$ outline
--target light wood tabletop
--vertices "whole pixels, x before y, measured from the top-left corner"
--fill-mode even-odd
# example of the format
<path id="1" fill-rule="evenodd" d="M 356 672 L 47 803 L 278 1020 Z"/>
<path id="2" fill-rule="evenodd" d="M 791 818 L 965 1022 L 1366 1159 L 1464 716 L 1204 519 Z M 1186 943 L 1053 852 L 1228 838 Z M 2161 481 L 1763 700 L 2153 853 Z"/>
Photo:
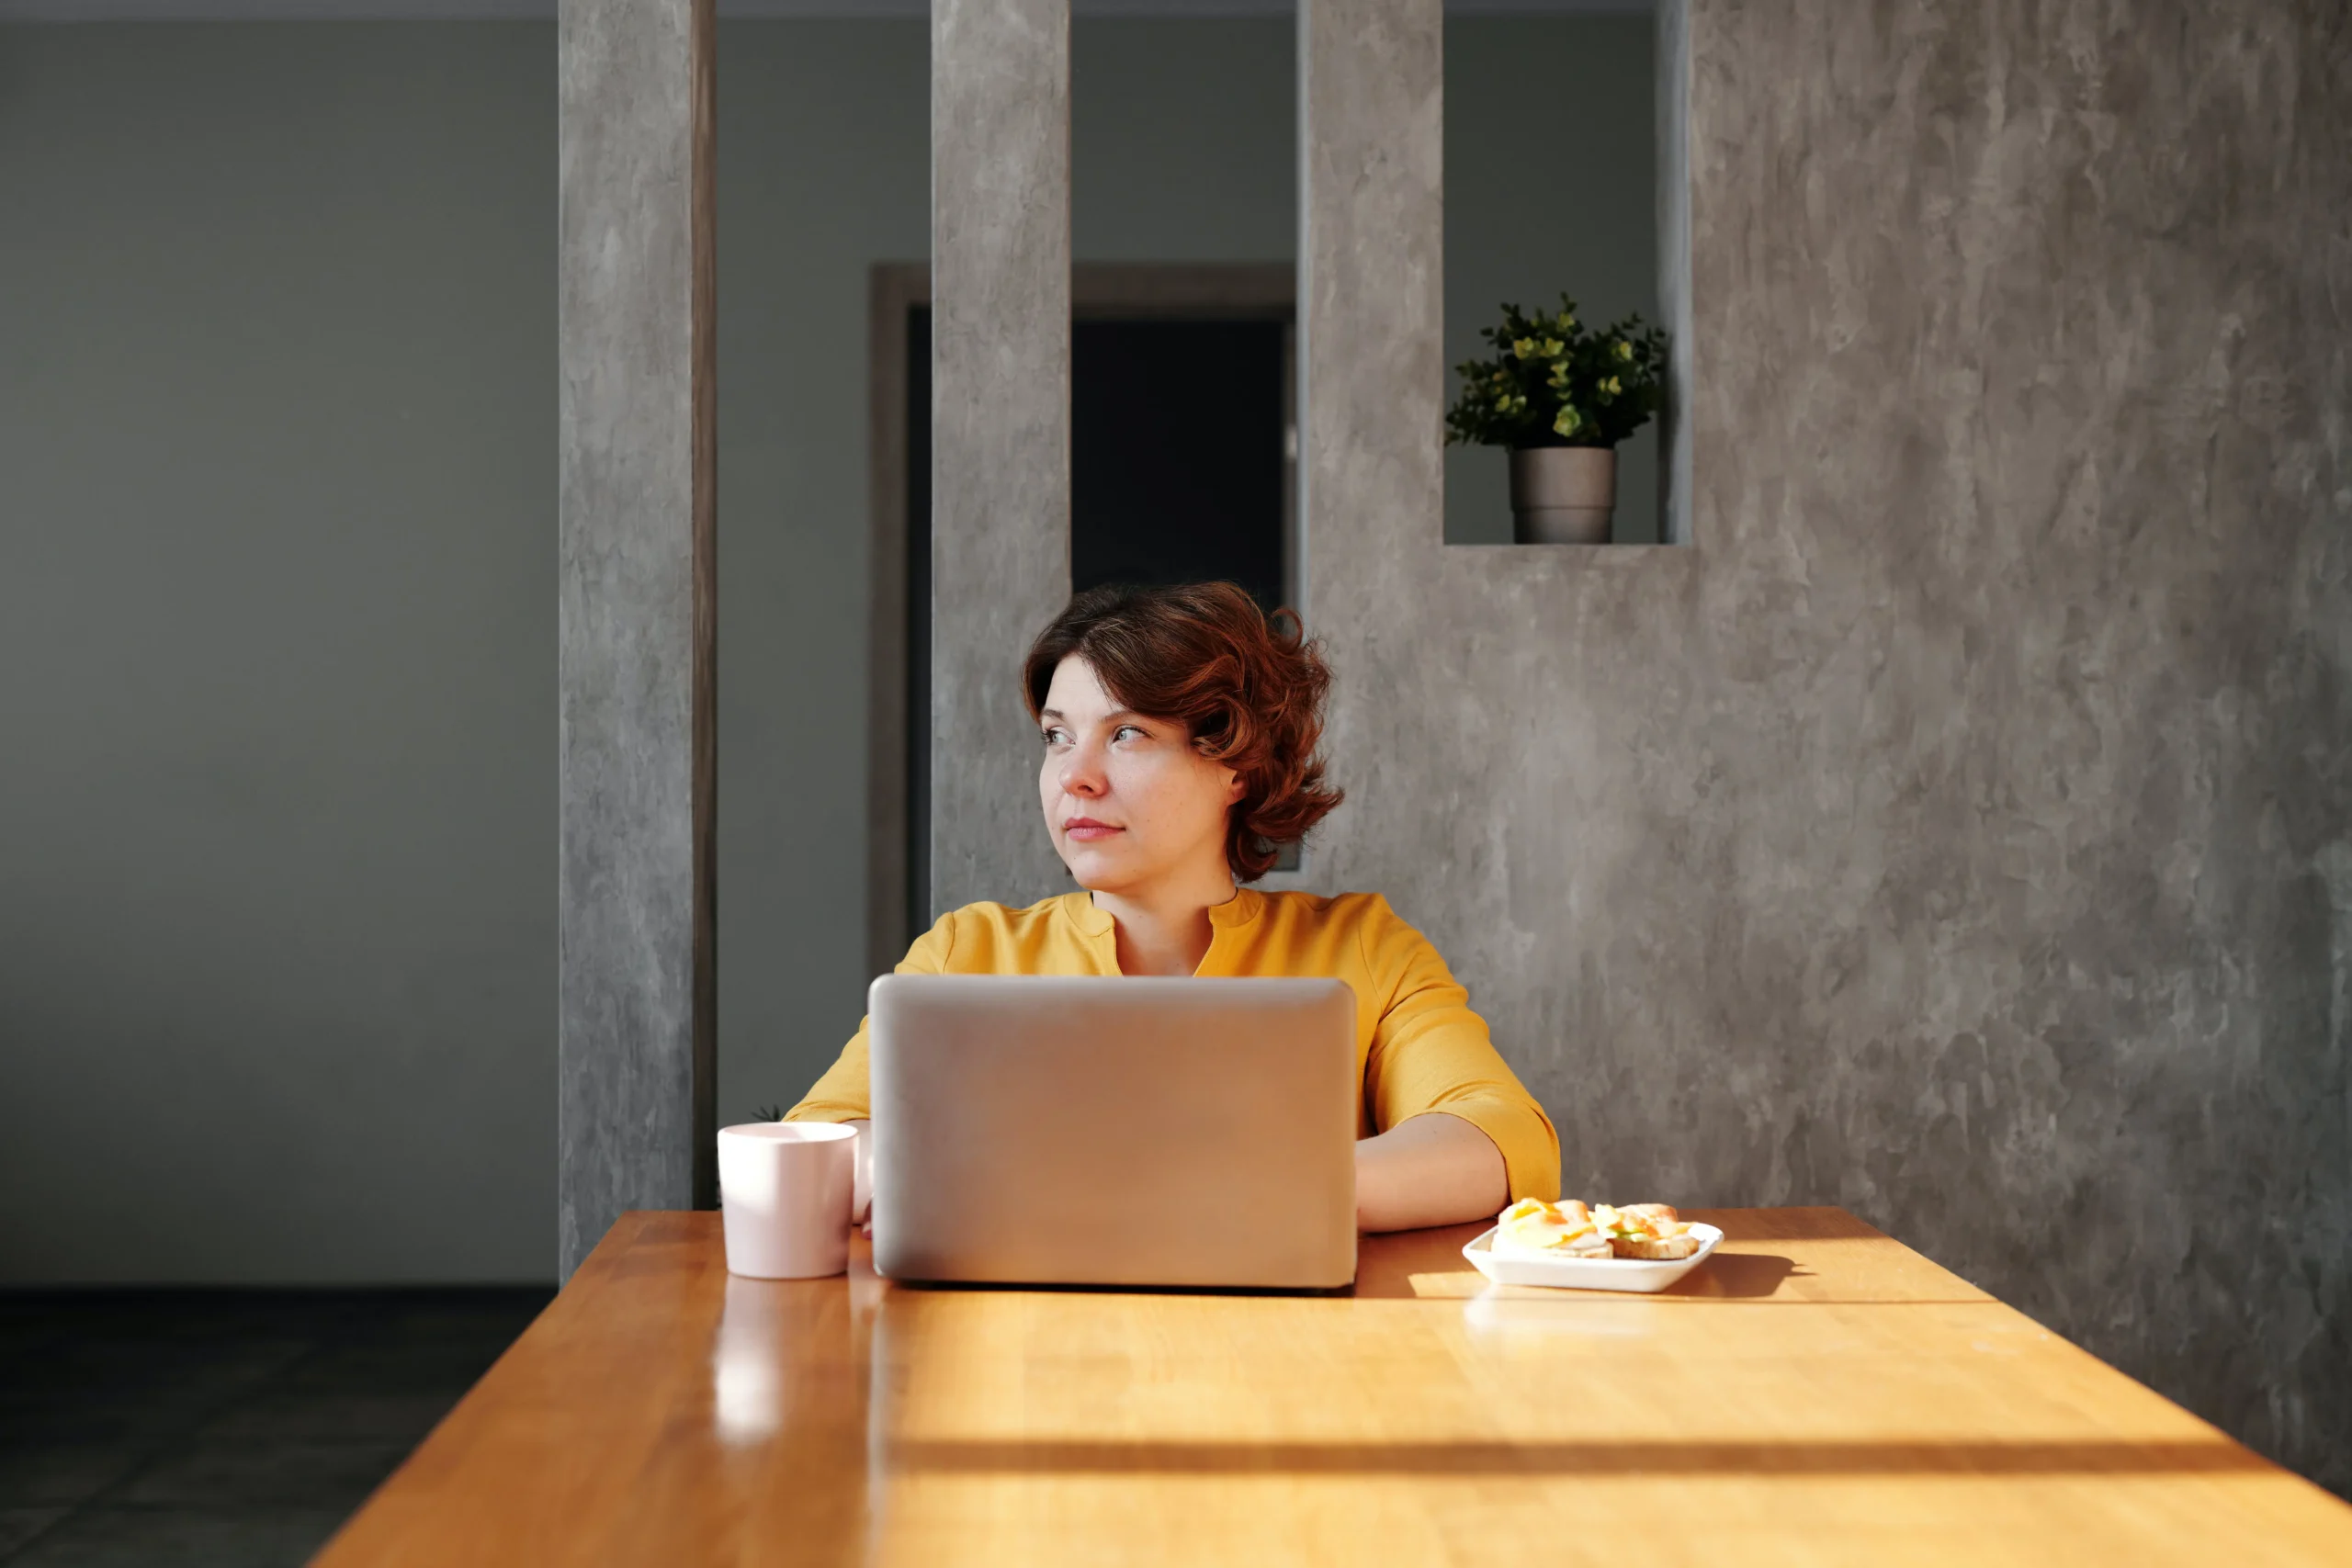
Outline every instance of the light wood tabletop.
<path id="1" fill-rule="evenodd" d="M 1308 1297 L 902 1288 L 876 1278 L 861 1243 L 847 1279 L 771 1283 L 729 1277 L 716 1213 L 634 1213 L 621 1219 L 552 1305 L 325 1550 L 320 1563 L 1009 1564 L 1502 1563 L 2352 1563 L 2352 1510 L 1933 1263 L 1835 1208 L 1695 1212 L 1727 1233 L 1719 1252 L 1668 1294 L 1643 1296 L 1488 1288 L 1459 1254 L 1479 1225 L 1366 1239 L 1352 1296 Z"/>

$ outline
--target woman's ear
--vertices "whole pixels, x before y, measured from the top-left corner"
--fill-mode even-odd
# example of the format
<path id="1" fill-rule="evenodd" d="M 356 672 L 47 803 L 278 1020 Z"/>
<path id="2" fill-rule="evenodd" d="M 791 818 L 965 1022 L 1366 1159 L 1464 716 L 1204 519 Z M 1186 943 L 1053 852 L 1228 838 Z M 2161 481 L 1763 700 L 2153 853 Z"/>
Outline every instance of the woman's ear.
<path id="1" fill-rule="evenodd" d="M 1238 771 L 1228 770 L 1227 802 L 1228 807 L 1238 803 L 1247 793 L 1246 783 Z"/>

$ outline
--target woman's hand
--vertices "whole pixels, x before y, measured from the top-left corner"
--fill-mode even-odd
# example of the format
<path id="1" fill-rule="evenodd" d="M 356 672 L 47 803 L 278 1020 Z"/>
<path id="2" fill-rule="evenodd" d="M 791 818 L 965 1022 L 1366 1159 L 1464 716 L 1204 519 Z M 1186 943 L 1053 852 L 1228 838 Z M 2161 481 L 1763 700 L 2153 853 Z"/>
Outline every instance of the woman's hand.
<path id="1" fill-rule="evenodd" d="M 854 1156 L 854 1168 L 852 1221 L 854 1226 L 871 1236 L 871 1119 L 854 1119 L 845 1123 L 857 1133 Z"/>
<path id="2" fill-rule="evenodd" d="M 1360 1231 L 1380 1232 L 1461 1223 L 1496 1215 L 1509 1201 L 1509 1180 L 1504 1160 L 1495 1143 L 1473 1122 L 1443 1112 L 1428 1112 L 1409 1118 L 1385 1132 L 1355 1145 L 1357 1221 Z"/>

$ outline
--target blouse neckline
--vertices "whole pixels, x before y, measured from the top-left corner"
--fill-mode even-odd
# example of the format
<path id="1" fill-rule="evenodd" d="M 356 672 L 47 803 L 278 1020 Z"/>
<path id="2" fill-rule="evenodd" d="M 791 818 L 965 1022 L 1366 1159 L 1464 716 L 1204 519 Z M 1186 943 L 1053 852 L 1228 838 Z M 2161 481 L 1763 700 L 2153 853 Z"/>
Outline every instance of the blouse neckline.
<path id="1" fill-rule="evenodd" d="M 1223 932 L 1241 929 L 1255 921 L 1264 910 L 1265 896 L 1252 887 L 1238 886 L 1234 897 L 1207 910 L 1213 928 L 1210 953 L 1204 956 L 1195 975 L 1208 975 Z M 1082 934 L 1102 945 L 1114 945 L 1115 920 L 1108 911 L 1093 905 L 1090 892 L 1080 889 L 1060 896 L 1063 913 Z M 1114 953 L 1105 968 L 1112 974 L 1118 972 Z"/>

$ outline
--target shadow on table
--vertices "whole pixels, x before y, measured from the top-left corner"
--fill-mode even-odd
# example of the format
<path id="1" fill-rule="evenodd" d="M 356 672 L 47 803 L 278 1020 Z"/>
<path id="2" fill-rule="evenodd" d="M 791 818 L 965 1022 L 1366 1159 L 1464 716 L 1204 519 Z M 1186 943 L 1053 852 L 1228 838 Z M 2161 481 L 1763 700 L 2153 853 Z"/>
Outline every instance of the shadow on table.
<path id="1" fill-rule="evenodd" d="M 1529 1287 L 1493 1287 L 1468 1264 L 1462 1248 L 1488 1227 L 1486 1222 L 1361 1237 L 1354 1297 L 1467 1300 L 1494 1292 L 1592 1300 L 1679 1302 L 1718 1301 L 1776 1305 L 1893 1304 L 1928 1305 L 1990 1302 L 1986 1294 L 1907 1250 L 1839 1209 L 1690 1211 L 1726 1228 L 1727 1241 L 1675 1286 L 1656 1293 L 1544 1290 Z M 1859 1250 L 1838 1245 L 1856 1242 L 1872 1244 Z"/>
<path id="2" fill-rule="evenodd" d="M 1853 1441 L 1724 1442 L 1657 1440 L 1591 1442 L 1323 1442 L 914 1440 L 890 1444 L 889 1464 L 908 1471 L 961 1474 L 1568 1474 L 1618 1476 L 1735 1473 L 1816 1475 L 1904 1474 L 1937 1475 L 2173 1474 L 2256 1472 L 2272 1468 L 2257 1456 L 2217 1436 L 2202 1441 L 2020 1441 L 2017 1442 Z"/>
<path id="3" fill-rule="evenodd" d="M 1773 1254 L 1716 1252 L 1678 1282 L 1657 1294 L 1666 1297 L 1763 1298 L 1776 1294 L 1783 1281 L 1793 1276 L 1813 1277 L 1789 1258 Z"/>

